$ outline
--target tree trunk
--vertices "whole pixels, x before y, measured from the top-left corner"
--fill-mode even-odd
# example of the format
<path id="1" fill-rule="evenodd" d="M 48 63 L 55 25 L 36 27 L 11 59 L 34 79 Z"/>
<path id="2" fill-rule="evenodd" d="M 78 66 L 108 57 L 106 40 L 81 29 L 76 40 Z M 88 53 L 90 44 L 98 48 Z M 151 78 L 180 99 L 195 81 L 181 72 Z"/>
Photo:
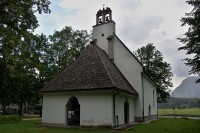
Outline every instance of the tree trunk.
<path id="1" fill-rule="evenodd" d="M 27 104 L 27 113 L 30 114 L 30 105 L 28 101 Z"/>
<path id="2" fill-rule="evenodd" d="M 42 117 L 42 105 L 40 108 L 40 117 Z"/>
<path id="3" fill-rule="evenodd" d="M 2 107 L 3 115 L 5 115 L 7 114 L 6 108 L 6 105 L 3 104 L 2 106 L 4 107 Z"/>
<path id="4" fill-rule="evenodd" d="M 19 116 L 23 117 L 24 113 L 23 106 L 24 103 L 22 98 L 21 101 L 19 105 Z"/>
<path id="5" fill-rule="evenodd" d="M 4 63 L 2 59 L 0 57 L 0 89 L 1 91 L 3 81 L 3 77 L 4 71 L 3 72 L 4 67 L 3 69 L 3 63 Z"/>

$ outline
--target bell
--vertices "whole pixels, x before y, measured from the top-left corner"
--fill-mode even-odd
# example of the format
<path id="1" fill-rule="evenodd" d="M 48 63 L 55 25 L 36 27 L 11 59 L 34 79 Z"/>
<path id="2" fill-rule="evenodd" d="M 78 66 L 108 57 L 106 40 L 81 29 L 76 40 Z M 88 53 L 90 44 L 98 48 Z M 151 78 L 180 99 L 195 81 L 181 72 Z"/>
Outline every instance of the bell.
<path id="1" fill-rule="evenodd" d="M 106 17 L 105 21 L 109 21 L 109 17 Z"/>
<path id="2" fill-rule="evenodd" d="M 99 24 L 103 23 L 102 22 L 101 18 L 100 20 L 99 18 Z"/>

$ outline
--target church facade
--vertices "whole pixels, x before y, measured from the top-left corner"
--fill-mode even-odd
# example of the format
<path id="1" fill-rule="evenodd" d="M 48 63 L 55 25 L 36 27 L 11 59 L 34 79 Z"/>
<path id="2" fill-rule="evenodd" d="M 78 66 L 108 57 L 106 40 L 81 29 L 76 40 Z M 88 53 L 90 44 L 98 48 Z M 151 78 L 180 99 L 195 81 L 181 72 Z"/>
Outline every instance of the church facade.
<path id="1" fill-rule="evenodd" d="M 92 38 L 93 40 L 87 50 L 81 54 L 79 58 L 51 81 L 41 89 L 43 97 L 42 122 L 45 124 L 61 126 L 80 126 L 85 127 L 98 126 L 115 127 L 134 122 L 140 122 L 158 118 L 157 117 L 157 92 L 155 83 L 144 73 L 142 65 L 132 53 L 118 37 L 115 31 L 115 23 L 112 19 L 112 12 L 110 8 L 104 8 L 96 13 L 96 25 L 93 26 L 93 33 Z"/>

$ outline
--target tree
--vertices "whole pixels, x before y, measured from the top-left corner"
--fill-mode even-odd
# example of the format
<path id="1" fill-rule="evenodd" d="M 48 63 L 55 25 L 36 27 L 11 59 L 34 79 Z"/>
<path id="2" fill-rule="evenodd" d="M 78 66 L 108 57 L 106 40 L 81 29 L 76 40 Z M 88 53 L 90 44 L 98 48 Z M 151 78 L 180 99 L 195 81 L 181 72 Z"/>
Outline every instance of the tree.
<path id="1" fill-rule="evenodd" d="M 50 2 L 47 0 L 19 0 L 15 1 L 11 0 L 0 0 L 0 54 L 1 58 L 5 56 L 10 53 L 15 46 L 21 41 L 22 41 L 25 36 L 26 32 L 34 31 L 39 25 L 36 17 L 35 14 L 37 11 L 40 15 L 42 12 L 46 13 L 50 13 L 49 6 Z"/>
<path id="2" fill-rule="evenodd" d="M 164 61 L 163 60 L 163 56 L 160 51 L 156 50 L 155 46 L 152 45 L 154 44 L 147 44 L 146 46 L 141 48 L 137 49 L 134 53 L 138 59 L 142 64 L 144 66 L 144 70 L 151 79 L 155 82 L 158 87 L 157 89 L 158 97 L 158 102 L 166 102 L 166 101 L 169 96 L 169 92 L 166 92 L 170 89 L 168 88 L 173 86 L 171 82 L 173 74 L 172 75 L 170 64 Z"/>
<path id="3" fill-rule="evenodd" d="M 48 55 L 49 49 L 49 45 L 48 40 L 45 35 L 41 34 L 42 35 L 33 35 L 32 33 L 28 33 L 30 34 L 27 34 L 25 39 L 22 43 L 17 45 L 17 47 L 14 52 L 15 57 L 17 61 L 14 65 L 15 69 L 15 82 L 12 84 L 15 84 L 15 89 L 17 93 L 17 97 L 16 101 L 20 108 L 19 114 L 22 115 L 22 109 L 24 104 L 30 105 L 31 104 L 35 104 L 39 101 L 40 97 L 38 91 L 39 93 L 39 90 L 44 84 L 46 80 L 46 78 L 45 78 L 48 71 L 48 60 L 49 56 Z"/>
<path id="4" fill-rule="evenodd" d="M 12 52 L 12 59 L 14 59 L 14 62 L 8 62 L 7 67 L 9 66 L 11 68 L 5 69 L 5 73 L 7 69 L 8 71 L 7 75 L 4 75 L 4 78 L 2 88 L 0 91 L 0 100 L 4 107 L 10 104 L 10 103 L 17 104 L 19 105 L 20 109 L 19 114 L 22 115 L 22 110 L 23 106 L 25 103 L 29 105 L 31 104 L 35 104 L 39 101 L 40 97 L 38 92 L 39 90 L 44 84 L 48 78 L 45 78 L 49 76 L 48 75 L 49 53 L 48 55 L 49 51 L 50 45 L 49 47 L 48 39 L 43 34 L 39 35 L 33 35 L 32 33 L 28 33 L 23 41 L 17 45 L 17 46 Z"/>
<path id="5" fill-rule="evenodd" d="M 12 51 L 16 46 L 18 44 L 22 41 L 25 36 L 26 33 L 32 31 L 38 27 L 38 22 L 36 17 L 35 14 L 37 12 L 40 14 L 44 12 L 45 13 L 50 13 L 49 6 L 50 3 L 49 0 L 19 0 L 15 1 L 11 0 L 0 0 L 0 50 L 1 66 L 7 67 L 6 65 L 8 61 L 9 60 L 13 60 L 10 55 L 11 55 L 13 51 Z M 6 69 L 1 68 L 0 72 L 2 72 L 0 77 L 3 77 L 4 72 L 2 71 Z M 0 89 L 2 85 L 1 80 Z"/>
<path id="6" fill-rule="evenodd" d="M 19 37 L 26 31 L 28 30 L 32 30 L 32 31 L 38 27 L 38 22 L 36 17 L 35 14 L 37 11 L 40 15 L 42 12 L 46 13 L 50 13 L 49 7 L 50 3 L 50 1 L 48 0 L 19 0 L 15 1 L 11 0 L 1 0 L 0 3 L 0 19 L 1 35 L 5 35 L 5 36 L 9 34 L 7 33 L 12 33 L 12 35 L 15 35 Z M 3 34 L 3 30 L 6 33 L 4 34 Z"/>
<path id="7" fill-rule="evenodd" d="M 15 1 L 11 0 L 0 0 L 0 73 L 0 101 L 3 106 L 4 109 L 6 105 L 7 105 L 11 103 L 16 95 L 15 94 L 15 89 L 17 84 L 15 79 L 19 79 L 18 75 L 19 73 L 18 69 L 16 68 L 15 67 L 19 60 L 18 56 L 20 55 L 19 51 L 17 54 L 17 48 L 19 44 L 22 44 L 25 39 L 30 32 L 34 31 L 34 29 L 38 27 L 38 22 L 35 13 L 38 12 L 39 14 L 44 13 L 50 13 L 49 7 L 50 3 L 49 0 L 19 0 Z"/>
<path id="8" fill-rule="evenodd" d="M 64 70 L 67 65 L 71 64 L 74 60 L 78 58 L 81 53 L 85 50 L 90 41 L 90 36 L 87 31 L 81 30 L 83 31 L 74 30 L 70 27 L 66 27 L 60 31 L 55 31 L 55 33 L 47 38 L 44 34 L 39 35 L 35 35 L 31 33 L 25 32 L 23 41 L 19 41 L 15 48 L 12 49 L 9 55 L 2 58 L 6 62 L 1 64 L 7 67 L 0 66 L 5 73 L 0 79 L 5 79 L 2 82 L 2 89 L 0 89 L 0 101 L 4 107 L 5 107 L 11 103 L 15 103 L 19 105 L 20 109 L 19 113 L 21 116 L 23 112 L 22 110 L 25 103 L 29 105 L 35 103 L 39 100 L 40 96 L 38 92 L 42 87 L 47 82 L 53 78 L 59 72 Z M 4 58 L 8 56 L 10 58 Z"/>
<path id="9" fill-rule="evenodd" d="M 54 75 L 57 73 L 62 71 L 76 59 L 79 57 L 79 56 L 85 49 L 89 43 L 90 41 L 90 36 L 85 29 L 80 31 L 78 30 L 74 30 L 70 27 L 65 26 L 67 27 L 64 28 L 60 31 L 55 31 L 52 36 L 51 34 L 49 37 L 49 41 L 50 40 L 52 56 L 54 58 L 51 58 L 52 62 L 51 61 L 52 66 L 51 66 L 53 71 L 52 75 Z"/>
<path id="10" fill-rule="evenodd" d="M 188 72 L 191 74 L 200 74 L 200 24 L 200 1 L 198 0 L 187 0 L 186 3 L 187 3 L 192 6 L 193 6 L 193 8 L 191 12 L 185 14 L 185 15 L 186 16 L 181 18 L 182 26 L 189 26 L 188 29 L 188 31 L 183 35 L 186 37 L 181 38 L 177 38 L 184 44 L 186 44 L 178 49 L 179 50 L 186 50 L 187 52 L 186 54 L 194 56 L 192 58 L 188 58 L 184 59 L 186 62 L 185 64 L 189 66 L 191 66 L 191 70 Z M 200 79 L 196 81 L 199 82 L 200 82 Z"/>

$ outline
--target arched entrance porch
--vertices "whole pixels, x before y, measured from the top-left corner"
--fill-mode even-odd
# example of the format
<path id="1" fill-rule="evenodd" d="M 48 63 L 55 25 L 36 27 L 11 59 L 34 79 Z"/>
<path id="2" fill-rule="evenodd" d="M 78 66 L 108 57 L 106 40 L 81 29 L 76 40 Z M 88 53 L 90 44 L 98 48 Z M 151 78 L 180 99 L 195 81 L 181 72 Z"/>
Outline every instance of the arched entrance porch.
<path id="1" fill-rule="evenodd" d="M 80 105 L 77 98 L 73 96 L 74 97 L 71 97 L 68 101 L 66 109 L 67 109 L 67 125 L 70 126 L 80 126 Z"/>

